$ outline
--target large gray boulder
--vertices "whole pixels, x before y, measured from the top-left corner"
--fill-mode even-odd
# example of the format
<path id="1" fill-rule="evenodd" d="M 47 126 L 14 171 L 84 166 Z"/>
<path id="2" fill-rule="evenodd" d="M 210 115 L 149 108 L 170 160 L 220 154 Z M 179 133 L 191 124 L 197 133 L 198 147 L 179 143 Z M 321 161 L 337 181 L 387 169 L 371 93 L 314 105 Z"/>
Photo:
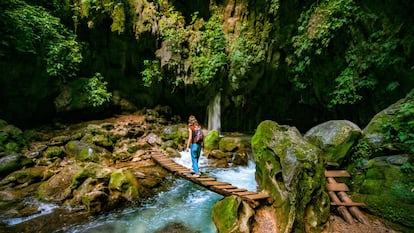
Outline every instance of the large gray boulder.
<path id="1" fill-rule="evenodd" d="M 323 152 L 323 158 L 326 163 L 331 163 L 340 165 L 342 161 L 344 161 L 349 152 L 352 147 L 357 141 L 361 135 L 362 131 L 357 125 L 349 121 L 345 120 L 330 120 L 332 121 L 325 122 L 314 127 L 305 133 L 304 138 L 313 144 L 319 147 Z"/>

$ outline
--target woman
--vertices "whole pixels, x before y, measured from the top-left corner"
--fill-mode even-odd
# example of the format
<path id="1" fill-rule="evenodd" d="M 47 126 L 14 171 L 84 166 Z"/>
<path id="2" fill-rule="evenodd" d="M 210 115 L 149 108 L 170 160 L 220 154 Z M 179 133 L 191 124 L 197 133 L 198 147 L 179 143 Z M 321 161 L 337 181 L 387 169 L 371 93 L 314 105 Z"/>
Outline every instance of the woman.
<path id="1" fill-rule="evenodd" d="M 199 169 L 198 164 L 199 158 L 201 154 L 201 150 L 204 144 L 204 139 L 202 129 L 194 115 L 191 115 L 188 120 L 189 126 L 188 124 L 189 138 L 188 136 L 186 151 L 190 151 L 192 162 L 192 166 L 194 174 L 194 177 L 198 177 L 201 175 Z"/>

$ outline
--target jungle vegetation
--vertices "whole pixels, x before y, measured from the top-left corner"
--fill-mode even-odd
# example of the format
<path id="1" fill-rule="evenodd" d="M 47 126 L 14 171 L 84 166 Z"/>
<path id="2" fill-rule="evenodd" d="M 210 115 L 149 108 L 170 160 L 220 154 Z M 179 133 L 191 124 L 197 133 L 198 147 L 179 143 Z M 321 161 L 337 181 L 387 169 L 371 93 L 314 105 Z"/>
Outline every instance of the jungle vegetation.
<path id="1" fill-rule="evenodd" d="M 136 0 L 67 0 L 63 1 L 3 0 L 0 4 L 0 58 L 1 75 L 0 80 L 0 117 L 18 125 L 28 125 L 49 120 L 63 113 L 72 118 L 85 117 L 81 113 L 118 112 L 121 107 L 114 105 L 112 96 L 115 92 L 138 108 L 149 108 L 159 104 L 168 105 L 183 116 L 194 113 L 206 120 L 205 109 L 211 99 L 220 91 L 222 98 L 223 129 L 227 131 L 249 131 L 254 129 L 260 121 L 267 119 L 296 126 L 302 130 L 329 119 L 349 119 L 363 127 L 374 114 L 407 94 L 414 85 L 413 69 L 414 19 L 411 14 L 414 4 L 408 0 L 378 2 L 370 0 L 361 1 L 345 0 L 297 1 L 262 0 L 224 1 Z M 407 113 L 413 109 L 407 106 Z"/>

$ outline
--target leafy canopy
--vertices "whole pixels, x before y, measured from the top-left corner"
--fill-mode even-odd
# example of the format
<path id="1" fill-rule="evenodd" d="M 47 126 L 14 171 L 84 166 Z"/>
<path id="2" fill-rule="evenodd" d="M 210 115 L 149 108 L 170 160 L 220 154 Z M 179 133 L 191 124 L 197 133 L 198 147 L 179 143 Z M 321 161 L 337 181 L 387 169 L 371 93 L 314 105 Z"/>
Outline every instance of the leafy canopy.
<path id="1" fill-rule="evenodd" d="M 52 77 L 58 77 L 62 78 L 71 77 L 75 75 L 82 60 L 81 48 L 80 44 L 76 41 L 76 36 L 68 30 L 65 26 L 61 24 L 60 19 L 52 16 L 44 7 L 28 5 L 24 1 L 16 0 L 10 0 L 0 5 L 4 10 L 0 17 L 2 32 L 0 36 L 0 44 L 4 52 L 0 53 L 0 56 L 6 56 L 6 53 L 15 54 L 13 53 L 23 54 L 30 54 L 38 56 L 45 62 L 45 69 L 48 75 Z"/>

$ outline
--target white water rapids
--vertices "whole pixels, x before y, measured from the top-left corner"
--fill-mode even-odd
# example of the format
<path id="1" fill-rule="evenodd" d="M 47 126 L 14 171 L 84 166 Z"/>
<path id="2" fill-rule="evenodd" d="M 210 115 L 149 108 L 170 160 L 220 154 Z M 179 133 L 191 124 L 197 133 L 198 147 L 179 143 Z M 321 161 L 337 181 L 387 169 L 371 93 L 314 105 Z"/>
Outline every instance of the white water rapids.
<path id="1" fill-rule="evenodd" d="M 190 230 L 185 232 L 212 233 L 217 233 L 216 228 L 212 220 L 211 213 L 213 205 L 219 200 L 224 197 L 181 178 L 172 176 L 171 178 L 174 185 L 168 190 L 160 193 L 145 204 L 109 214 L 92 219 L 87 224 L 68 226 L 63 228 L 58 232 L 83 233 L 153 233 L 168 225 L 175 224 L 179 224 Z M 251 191 L 256 191 L 256 182 L 254 177 L 255 167 L 252 162 L 247 167 L 240 166 L 228 168 L 214 168 L 209 166 L 206 158 L 201 155 L 200 162 L 200 171 L 211 177 L 215 177 L 219 181 L 223 181 L 228 182 L 238 187 L 247 189 Z M 191 169 L 191 160 L 189 152 L 181 152 L 181 158 L 174 159 L 175 161 Z"/>

